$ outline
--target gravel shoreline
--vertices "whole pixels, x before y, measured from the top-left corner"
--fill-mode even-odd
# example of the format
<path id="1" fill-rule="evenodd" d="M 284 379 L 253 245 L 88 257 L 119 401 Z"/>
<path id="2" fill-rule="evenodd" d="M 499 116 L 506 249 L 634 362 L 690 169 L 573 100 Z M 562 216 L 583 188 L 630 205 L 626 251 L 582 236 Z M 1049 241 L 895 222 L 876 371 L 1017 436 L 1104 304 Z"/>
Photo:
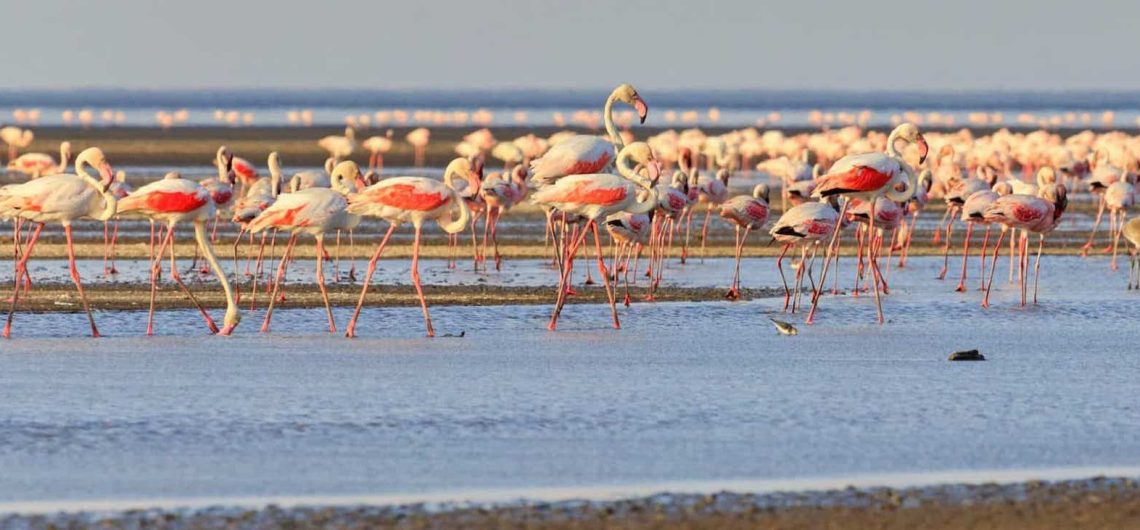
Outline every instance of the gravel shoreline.
<path id="1" fill-rule="evenodd" d="M 613 501 L 572 500 L 556 502 L 518 502 L 497 504 L 427 503 L 382 506 L 310 507 L 283 507 L 272 505 L 254 509 L 221 506 L 197 509 L 163 509 L 0 516 L 0 530 L 17 529 L 78 528 L 132 529 L 145 528 L 180 529 L 373 528 L 787 528 L 1140 528 L 1140 486 L 1135 479 L 1097 477 L 1080 480 L 948 485 L 905 488 L 881 487 L 755 494 L 723 492 L 712 494 L 660 493 L 644 497 Z"/>

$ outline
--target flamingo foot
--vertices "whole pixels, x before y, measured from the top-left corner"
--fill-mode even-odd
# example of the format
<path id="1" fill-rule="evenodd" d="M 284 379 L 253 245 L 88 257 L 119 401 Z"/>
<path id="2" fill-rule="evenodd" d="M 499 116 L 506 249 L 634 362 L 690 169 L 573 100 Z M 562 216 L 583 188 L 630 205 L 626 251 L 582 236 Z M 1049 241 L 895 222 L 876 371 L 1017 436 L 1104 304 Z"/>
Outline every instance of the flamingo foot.
<path id="1" fill-rule="evenodd" d="M 724 295 L 726 299 L 735 301 L 741 299 L 741 293 L 737 287 L 733 287 L 728 290 L 726 294 Z"/>
<path id="2" fill-rule="evenodd" d="M 955 290 L 957 292 L 966 292 L 966 288 L 964 284 L 960 282 L 957 286 Z"/>
<path id="3" fill-rule="evenodd" d="M 1100 250 L 1100 252 L 1105 254 L 1113 252 L 1112 251 L 1112 246 L 1111 244 Z"/>
<path id="4" fill-rule="evenodd" d="M 624 297 L 623 303 L 625 307 L 630 307 L 631 305 L 631 297 L 627 292 Z"/>

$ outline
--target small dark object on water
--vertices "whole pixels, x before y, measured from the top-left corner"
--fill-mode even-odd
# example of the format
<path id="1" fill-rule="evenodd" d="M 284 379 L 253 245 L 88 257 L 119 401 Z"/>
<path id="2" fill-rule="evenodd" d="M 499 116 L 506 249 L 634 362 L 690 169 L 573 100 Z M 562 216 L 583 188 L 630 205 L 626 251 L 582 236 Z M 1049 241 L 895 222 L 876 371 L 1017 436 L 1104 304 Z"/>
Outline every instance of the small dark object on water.
<path id="1" fill-rule="evenodd" d="M 458 334 L 445 333 L 441 338 L 463 338 L 465 335 L 465 330 L 461 330 Z"/>
<path id="2" fill-rule="evenodd" d="M 983 361 L 987 359 L 976 349 L 971 350 L 954 352 L 950 355 L 948 361 Z"/>

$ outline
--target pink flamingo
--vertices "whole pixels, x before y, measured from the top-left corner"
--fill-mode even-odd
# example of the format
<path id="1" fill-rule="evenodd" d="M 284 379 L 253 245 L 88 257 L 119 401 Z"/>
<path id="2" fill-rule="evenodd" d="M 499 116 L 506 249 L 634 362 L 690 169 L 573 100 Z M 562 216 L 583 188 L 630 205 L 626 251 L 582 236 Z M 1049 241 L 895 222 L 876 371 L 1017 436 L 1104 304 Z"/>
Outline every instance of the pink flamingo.
<path id="1" fill-rule="evenodd" d="M 329 135 L 318 140 L 318 146 L 329 152 L 330 157 L 334 158 L 338 162 L 342 159 L 349 157 L 355 149 L 355 130 L 351 127 L 346 127 L 343 136 L 337 135 Z"/>
<path id="2" fill-rule="evenodd" d="M 104 257 L 104 274 L 109 275 L 118 274 L 115 264 L 115 250 L 119 225 L 119 220 L 115 215 L 113 231 L 110 227 L 111 219 L 104 221 L 104 244 L 105 248 Z M 127 181 L 125 172 L 120 170 L 116 173 L 115 178 L 110 187 L 109 190 L 117 200 L 121 200 L 133 192 L 133 189 Z"/>
<path id="3" fill-rule="evenodd" d="M 857 253 L 856 282 L 853 295 L 858 297 L 860 280 L 864 277 L 863 252 L 864 247 L 868 258 L 880 255 L 886 230 L 896 231 L 905 212 L 899 204 L 885 197 L 877 197 L 873 203 L 852 198 L 847 209 L 848 220 L 860 223 L 856 228 L 858 245 Z M 888 266 L 887 274 L 879 277 L 876 281 L 884 294 L 889 293 L 888 284 L 890 270 Z M 888 264 L 892 258 L 893 247 L 889 247 L 887 260 Z M 890 240 L 894 240 L 893 234 Z"/>
<path id="4" fill-rule="evenodd" d="M 349 197 L 348 212 L 365 217 L 376 217 L 391 223 L 370 261 L 356 309 L 346 328 L 346 337 L 354 337 L 356 325 L 373 275 L 382 253 L 395 229 L 404 222 L 412 222 L 414 229 L 414 237 L 411 276 L 420 302 L 429 338 L 435 335 L 423 292 L 418 267 L 422 227 L 426 221 L 435 220 L 446 233 L 453 234 L 463 231 L 472 217 L 465 203 L 456 190 L 455 178 L 463 178 L 472 189 L 478 189 L 480 183 L 470 161 L 463 158 L 456 158 L 445 169 L 443 182 L 425 177 L 395 177 L 383 180 Z"/>
<path id="5" fill-rule="evenodd" d="M 552 183 L 565 176 L 581 174 L 596 174 L 607 168 L 624 145 L 613 119 L 613 107 L 615 103 L 621 102 L 634 107 L 642 124 L 648 116 L 648 106 L 631 84 L 622 84 L 615 88 L 607 98 L 603 111 L 603 116 L 607 137 L 591 135 L 573 135 L 559 141 L 551 146 L 543 156 L 531 162 L 530 171 L 534 184 L 539 187 Z"/>
<path id="6" fill-rule="evenodd" d="M 421 167 L 425 164 L 426 149 L 429 142 L 431 134 L 428 128 L 420 127 L 408 133 L 405 137 L 406 141 L 413 147 L 414 153 L 414 163 L 415 167 Z"/>
<path id="7" fill-rule="evenodd" d="M 0 127 L 0 141 L 4 142 L 8 147 L 8 161 L 10 162 L 16 159 L 18 154 L 19 149 L 28 147 L 34 139 L 34 133 L 30 130 L 25 130 L 14 126 Z"/>
<path id="8" fill-rule="evenodd" d="M 1101 150 L 1094 154 L 1091 175 L 1088 179 L 1089 191 L 1098 197 L 1098 210 L 1089 239 L 1082 247 L 1081 256 L 1086 256 L 1094 244 L 1095 236 L 1106 208 L 1105 191 L 1115 183 L 1121 180 L 1125 170 L 1110 164 L 1107 160 L 1100 164 Z M 1111 250 L 1111 245 L 1104 249 L 1104 253 Z M 1108 159 L 1107 152 L 1104 158 Z"/>
<path id="9" fill-rule="evenodd" d="M 1110 227 L 1112 239 L 1112 254 L 1111 267 L 1112 271 L 1117 271 L 1117 256 L 1120 238 L 1124 226 L 1127 210 L 1135 204 L 1135 177 L 1130 174 L 1126 174 L 1123 179 L 1110 185 L 1104 192 L 1103 200 L 1110 217 Z"/>
<path id="10" fill-rule="evenodd" d="M 528 192 L 526 167 L 520 164 L 506 170 L 503 174 L 493 173 L 484 180 L 481 186 L 481 194 L 486 205 L 486 216 L 482 250 L 481 255 L 486 255 L 488 232 L 492 241 L 496 271 L 501 270 L 502 259 L 498 249 L 497 236 L 497 226 L 499 218 L 509 209 L 523 200 Z"/>
<path id="11" fill-rule="evenodd" d="M 116 209 L 116 200 L 109 190 L 113 177 L 112 169 L 101 150 L 93 147 L 85 150 L 76 158 L 76 174 L 58 174 L 0 188 L 0 217 L 16 218 L 37 224 L 15 267 L 14 288 L 8 317 L 2 334 L 3 338 L 9 338 L 16 308 L 18 304 L 20 281 L 27 273 L 27 263 L 45 224 L 49 222 L 59 222 L 64 228 L 67 243 L 70 273 L 88 318 L 93 338 L 100 336 L 88 304 L 76 264 L 71 226 L 74 221 L 85 218 L 91 218 L 102 221 L 114 216 Z M 100 178 L 96 179 L 85 170 L 91 166 L 98 171 Z"/>
<path id="12" fill-rule="evenodd" d="M 904 202 L 910 199 L 917 186 L 917 178 L 913 170 L 902 158 L 896 147 L 897 140 L 917 144 L 921 163 L 925 160 L 929 147 L 915 124 L 904 123 L 896 127 L 888 137 L 886 153 L 870 153 L 846 156 L 835 163 L 829 174 L 821 178 L 813 194 L 814 197 L 827 197 L 838 195 L 872 201 L 884 195 L 898 202 Z M 835 230 L 828 247 L 820 282 L 825 285 L 830 261 L 838 253 L 837 242 L 839 230 Z M 817 289 L 806 322 L 812 324 L 823 289 Z M 877 284 L 882 278 L 873 252 L 869 261 Z M 876 287 L 875 294 L 879 324 L 884 323 L 880 294 Z M 844 203 L 840 212 L 840 220 L 844 217 L 848 203 Z M 903 190 L 899 191 L 898 186 L 904 186 Z M 870 219 L 875 217 L 871 211 Z"/>
<path id="13" fill-rule="evenodd" d="M 995 200 L 984 212 L 984 218 L 1003 224 L 1003 230 L 996 245 L 991 266 L 990 277 L 982 304 L 983 309 L 989 307 L 989 297 L 995 272 L 997 257 L 1006 228 L 1019 229 L 1023 230 L 1019 247 L 1020 261 L 1021 305 L 1026 306 L 1026 292 L 1028 259 L 1027 252 L 1028 232 L 1039 234 L 1039 246 L 1035 266 L 1034 292 L 1033 303 L 1037 304 L 1037 287 L 1041 254 L 1045 235 L 1055 229 L 1067 206 L 1067 189 L 1061 184 L 1055 184 L 1041 189 L 1038 197 L 1014 194 L 1001 197 Z"/>
<path id="14" fill-rule="evenodd" d="M 534 192 L 531 201 L 546 208 L 556 209 L 566 214 L 582 216 L 588 223 L 564 254 L 565 261 L 572 260 L 588 231 L 593 231 L 598 269 L 602 276 L 611 310 L 614 327 L 620 328 L 615 297 L 603 259 L 598 227 L 599 221 L 619 212 L 645 214 L 657 206 L 656 189 L 652 186 L 660 174 L 650 146 L 642 142 L 635 142 L 622 149 L 618 156 L 617 167 L 619 175 L 605 174 L 568 175 Z M 558 317 L 565 302 L 571 267 L 565 262 L 561 271 L 555 308 L 547 328 L 552 331 L 556 329 Z M 638 168 L 629 167 L 632 159 L 648 171 L 648 179 L 638 174 Z M 639 187 L 645 192 L 646 200 L 638 200 Z"/>
<path id="15" fill-rule="evenodd" d="M 735 228 L 735 270 L 732 284 L 725 296 L 731 300 L 738 300 L 741 296 L 739 287 L 740 279 L 740 265 L 743 248 L 752 229 L 760 229 L 767 221 L 769 214 L 769 208 L 768 201 L 769 189 L 767 184 L 757 184 L 751 196 L 743 195 L 733 197 L 723 202 L 720 208 L 720 216 L 733 224 Z"/>
<path id="16" fill-rule="evenodd" d="M 7 171 L 27 174 L 34 179 L 42 176 L 62 173 L 66 170 L 71 153 L 71 146 L 70 142 L 65 141 L 60 143 L 60 154 L 58 163 L 50 155 L 43 153 L 26 153 L 8 162 Z"/>
<path id="17" fill-rule="evenodd" d="M 158 276 L 164 251 L 169 245 L 170 251 L 170 272 L 171 276 L 200 312 L 211 332 L 224 336 L 231 334 L 240 321 L 240 316 L 229 280 L 216 259 L 212 245 L 207 236 L 205 224 L 216 217 L 216 209 L 207 189 L 197 182 L 183 178 L 176 172 L 170 172 L 164 178 L 141 187 L 133 193 L 119 202 L 118 211 L 125 215 L 139 215 L 167 225 L 166 234 L 157 251 L 152 257 L 150 306 L 148 314 L 147 335 L 153 335 L 153 320 Z M 224 290 L 227 306 L 221 330 L 182 280 L 177 268 L 174 237 L 175 227 L 179 222 L 189 222 L 193 224 L 198 251 L 204 256 Z"/>
<path id="18" fill-rule="evenodd" d="M 653 210 L 648 214 L 633 214 L 624 212 L 610 216 L 605 223 L 606 230 L 610 235 L 615 247 L 615 254 L 610 269 L 614 275 L 615 292 L 618 272 L 624 271 L 624 281 L 625 289 L 623 304 L 628 308 L 631 304 L 631 297 L 629 292 L 630 258 L 633 257 L 633 270 L 637 269 L 637 259 L 640 255 L 641 250 L 650 240 Z"/>
<path id="19" fill-rule="evenodd" d="M 678 159 L 679 169 L 674 172 L 671 183 L 667 184 L 663 183 L 657 186 L 658 203 L 651 228 L 650 243 L 650 269 L 646 275 L 652 278 L 646 300 L 651 302 L 663 276 L 665 256 L 672 250 L 673 236 L 678 223 L 693 204 L 690 197 L 690 181 L 695 174 L 692 151 L 688 148 L 680 148 Z"/>
<path id="20" fill-rule="evenodd" d="M 800 267 L 797 273 L 796 297 L 798 300 L 803 277 L 807 246 L 815 247 L 833 234 L 839 221 L 839 212 L 827 202 L 805 202 L 791 208 L 780 217 L 769 232 L 773 239 L 782 243 L 783 247 L 777 261 L 777 265 L 785 290 L 784 311 L 788 310 L 792 295 L 782 268 L 782 261 L 789 250 L 796 245 L 802 246 Z M 795 312 L 795 303 L 790 306 Z M 823 289 L 822 283 L 817 289 Z"/>
<path id="21" fill-rule="evenodd" d="M 985 219 L 985 211 L 994 201 L 1002 195 L 999 191 L 984 190 L 975 192 L 966 199 L 961 207 L 961 220 L 967 223 L 967 230 L 964 243 L 960 281 L 955 290 L 959 292 L 966 292 L 965 282 L 967 277 L 967 268 L 970 242 L 973 230 L 976 225 L 980 224 L 986 227 L 981 254 L 981 277 L 984 282 L 985 275 L 985 259 L 993 221 Z M 1001 189 L 1004 187 L 1000 184 L 995 186 L 995 190 Z"/>
<path id="22" fill-rule="evenodd" d="M 392 140 L 393 132 L 390 128 L 384 136 L 373 136 L 368 138 L 362 142 L 362 146 L 370 152 L 368 171 L 375 170 L 378 174 L 383 172 L 383 157 L 391 148 L 393 144 Z"/>
<path id="23" fill-rule="evenodd" d="M 330 231 L 351 229 L 360 221 L 358 217 L 347 212 L 348 202 L 344 193 L 330 188 L 313 187 L 278 196 L 276 201 L 250 222 L 248 229 L 253 234 L 272 228 L 292 232 L 279 264 L 274 288 L 261 330 L 268 333 L 274 307 L 286 267 L 300 233 L 306 233 L 315 237 L 317 245 L 315 277 L 324 302 L 330 332 L 337 332 L 323 273 L 324 249 L 324 235 Z M 336 166 L 331 178 L 338 183 L 350 182 L 362 184 L 361 172 L 355 162 L 345 161 Z"/>
<path id="24" fill-rule="evenodd" d="M 236 174 L 233 168 L 233 153 L 225 146 L 220 146 L 216 154 L 215 164 L 217 171 L 217 177 L 204 180 L 200 183 L 210 194 L 211 199 L 214 203 L 217 215 L 213 220 L 213 228 L 211 234 L 211 242 L 215 239 L 216 232 L 218 223 L 223 211 L 229 208 L 233 202 L 234 192 L 234 183 Z"/>
<path id="25" fill-rule="evenodd" d="M 917 222 L 920 214 L 929 202 L 929 198 L 932 182 L 931 178 L 932 174 L 929 169 L 923 169 L 918 178 L 918 185 L 911 200 L 906 203 L 906 209 L 911 215 L 911 221 L 904 226 L 906 236 L 897 266 L 899 268 L 905 268 L 910 246 L 912 241 L 913 235 L 917 228 Z"/>
<path id="26" fill-rule="evenodd" d="M 944 254 L 944 262 L 937 279 L 943 280 L 948 272 L 949 252 L 952 245 L 952 235 L 953 225 L 962 206 L 968 197 L 979 191 L 989 191 L 995 182 L 991 173 L 988 179 L 983 172 L 979 171 L 977 178 L 969 178 L 961 181 L 948 190 L 945 196 L 948 212 L 948 218 L 945 230 L 945 238 L 943 250 Z"/>

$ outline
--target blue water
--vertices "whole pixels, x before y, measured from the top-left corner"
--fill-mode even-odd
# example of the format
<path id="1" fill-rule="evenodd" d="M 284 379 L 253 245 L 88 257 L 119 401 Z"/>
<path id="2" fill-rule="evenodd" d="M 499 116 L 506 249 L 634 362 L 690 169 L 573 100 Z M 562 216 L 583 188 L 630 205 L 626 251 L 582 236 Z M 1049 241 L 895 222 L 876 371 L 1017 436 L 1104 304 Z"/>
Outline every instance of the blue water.
<path id="1" fill-rule="evenodd" d="M 121 125 L 153 125 L 155 112 L 187 109 L 190 113 L 187 125 L 216 125 L 213 112 L 218 109 L 253 114 L 255 125 L 288 125 L 287 112 L 311 108 L 315 125 L 342 125 L 346 116 L 371 115 L 377 111 L 430 109 L 450 112 L 486 109 L 494 112 L 493 125 L 515 124 L 514 112 L 527 112 L 527 124 L 551 125 L 554 111 L 568 115 L 578 110 L 599 111 L 609 90 L 353 90 L 283 90 L 261 89 L 231 90 L 153 90 L 81 89 L 61 91 L 39 90 L 0 90 L 0 116 L 7 122 L 15 109 L 40 109 L 40 125 L 61 125 L 61 111 L 88 109 L 95 112 L 95 126 L 103 123 L 99 115 L 105 108 L 124 112 L 126 120 Z M 1069 112 L 1094 114 L 1088 125 L 1078 120 L 1071 126 L 1102 126 L 1099 112 L 1116 111 L 1116 124 L 1133 124 L 1140 108 L 1140 91 L 1109 91 L 1036 92 L 1024 91 L 902 92 L 785 91 L 773 90 L 682 91 L 642 86 L 640 90 L 650 105 L 652 125 L 684 125 L 680 120 L 669 124 L 662 119 L 669 112 L 697 111 L 696 124 L 713 124 L 706 111 L 713 106 L 723 111 L 717 125 L 734 126 L 753 125 L 773 112 L 782 112 L 780 126 L 807 126 L 810 111 L 859 113 L 864 110 L 872 111 L 871 125 L 888 124 L 891 115 L 911 111 L 920 113 L 941 112 L 963 124 L 970 111 L 1001 112 L 1006 123 L 1013 123 L 1018 113 L 1028 112 L 1040 115 L 1062 115 Z"/>
<path id="2" fill-rule="evenodd" d="M 874 325 L 871 297 L 826 297 L 818 323 L 792 338 L 777 335 L 766 317 L 779 312 L 779 302 L 638 304 L 622 311 L 625 330 L 608 329 L 608 308 L 595 305 L 568 306 L 560 333 L 544 331 L 547 306 L 435 307 L 432 315 L 440 333 L 467 331 L 464 338 L 425 340 L 418 308 L 367 308 L 358 340 L 326 335 L 321 310 L 282 310 L 271 335 L 256 334 L 257 314 L 249 314 L 235 338 L 208 338 L 197 316 L 185 310 L 161 313 L 158 338 L 140 338 L 144 312 L 102 312 L 96 315 L 109 339 L 83 339 L 80 314 L 19 315 L 16 340 L 0 343 L 0 496 L 7 501 L 303 495 L 385 495 L 513 488 L 579 488 L 695 481 L 796 479 L 890 473 L 925 473 L 1077 467 L 1120 468 L 1140 464 L 1134 324 L 1139 295 L 1124 291 L 1124 273 L 1108 274 L 1106 260 L 1047 257 L 1042 269 L 1041 306 L 1018 308 L 1013 290 L 999 277 L 991 310 L 979 308 L 980 292 L 953 293 L 953 281 L 933 281 L 938 259 L 915 259 L 906 271 L 893 270 L 885 326 Z M 729 273 L 727 260 L 711 260 L 674 274 L 678 283 L 722 286 Z M 777 280 L 771 259 L 746 263 L 744 286 L 773 285 Z M 977 347 L 991 359 L 983 363 L 947 363 L 949 351 Z M 841 272 L 845 286 L 851 279 L 850 263 Z"/>

